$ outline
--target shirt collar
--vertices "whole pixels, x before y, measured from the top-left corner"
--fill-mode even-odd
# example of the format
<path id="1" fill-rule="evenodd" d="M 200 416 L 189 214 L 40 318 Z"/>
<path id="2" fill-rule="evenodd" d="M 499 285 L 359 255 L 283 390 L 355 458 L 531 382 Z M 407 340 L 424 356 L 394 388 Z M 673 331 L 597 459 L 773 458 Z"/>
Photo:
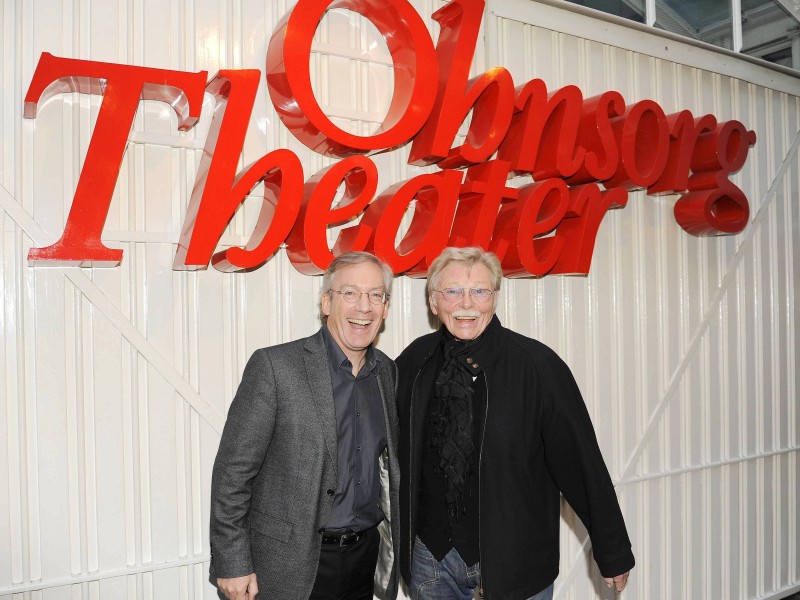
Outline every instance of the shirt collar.
<path id="1" fill-rule="evenodd" d="M 352 366 L 348 358 L 333 337 L 326 324 L 322 326 L 322 335 L 326 348 L 330 366 L 335 372 L 343 368 L 349 372 L 352 372 Z M 374 370 L 376 374 L 380 368 L 382 361 L 377 357 L 373 346 L 369 345 L 365 355 L 365 361 L 360 373 L 368 374 Z"/>

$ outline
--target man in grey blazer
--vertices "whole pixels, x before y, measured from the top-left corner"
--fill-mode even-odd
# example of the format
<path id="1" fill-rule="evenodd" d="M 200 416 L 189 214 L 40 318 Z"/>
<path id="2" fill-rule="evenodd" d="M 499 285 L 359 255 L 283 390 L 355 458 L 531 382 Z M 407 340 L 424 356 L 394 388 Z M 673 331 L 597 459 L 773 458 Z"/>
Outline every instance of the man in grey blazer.
<path id="1" fill-rule="evenodd" d="M 228 414 L 213 469 L 210 530 L 211 574 L 221 592 L 231 600 L 289 600 L 372 600 L 373 593 L 383 600 L 397 597 L 396 549 L 399 543 L 398 514 L 399 471 L 397 457 L 396 365 L 372 344 L 387 314 L 392 281 L 392 269 L 367 252 L 350 252 L 335 258 L 324 274 L 320 306 L 324 327 L 311 337 L 256 351 L 249 360 Z"/>

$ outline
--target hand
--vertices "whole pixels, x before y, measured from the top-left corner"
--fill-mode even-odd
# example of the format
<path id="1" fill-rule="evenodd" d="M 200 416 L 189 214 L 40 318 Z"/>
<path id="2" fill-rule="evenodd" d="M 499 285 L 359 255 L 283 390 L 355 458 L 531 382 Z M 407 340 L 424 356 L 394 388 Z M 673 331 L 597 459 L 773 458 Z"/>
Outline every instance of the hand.
<path id="1" fill-rule="evenodd" d="M 622 592 L 626 586 L 629 575 L 629 571 L 611 578 L 603 578 L 608 588 L 614 587 L 616 592 Z"/>
<path id="2" fill-rule="evenodd" d="M 218 578 L 217 583 L 218 587 L 229 600 L 253 600 L 258 593 L 257 579 L 255 573 L 246 576 L 233 578 Z"/>

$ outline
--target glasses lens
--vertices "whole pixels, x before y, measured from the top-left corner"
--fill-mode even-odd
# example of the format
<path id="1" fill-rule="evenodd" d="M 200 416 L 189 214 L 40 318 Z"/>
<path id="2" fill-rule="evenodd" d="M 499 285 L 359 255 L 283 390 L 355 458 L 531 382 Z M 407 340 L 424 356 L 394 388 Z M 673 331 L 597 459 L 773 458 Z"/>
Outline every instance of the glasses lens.
<path id="1" fill-rule="evenodd" d="M 339 295 L 348 303 L 353 303 L 357 302 L 360 296 L 359 292 L 353 289 L 349 288 L 344 288 L 338 291 Z"/>

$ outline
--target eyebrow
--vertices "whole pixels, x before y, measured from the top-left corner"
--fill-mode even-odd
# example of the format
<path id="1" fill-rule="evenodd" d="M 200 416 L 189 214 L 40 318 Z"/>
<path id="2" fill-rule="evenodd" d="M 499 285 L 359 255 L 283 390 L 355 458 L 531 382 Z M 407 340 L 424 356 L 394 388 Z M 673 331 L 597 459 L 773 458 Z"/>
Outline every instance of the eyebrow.
<path id="1" fill-rule="evenodd" d="M 350 284 L 344 283 L 340 285 L 340 289 L 345 288 L 352 288 L 370 292 L 373 291 L 385 291 L 385 285 L 380 285 L 380 286 L 367 289 L 364 288 L 355 284 Z"/>

